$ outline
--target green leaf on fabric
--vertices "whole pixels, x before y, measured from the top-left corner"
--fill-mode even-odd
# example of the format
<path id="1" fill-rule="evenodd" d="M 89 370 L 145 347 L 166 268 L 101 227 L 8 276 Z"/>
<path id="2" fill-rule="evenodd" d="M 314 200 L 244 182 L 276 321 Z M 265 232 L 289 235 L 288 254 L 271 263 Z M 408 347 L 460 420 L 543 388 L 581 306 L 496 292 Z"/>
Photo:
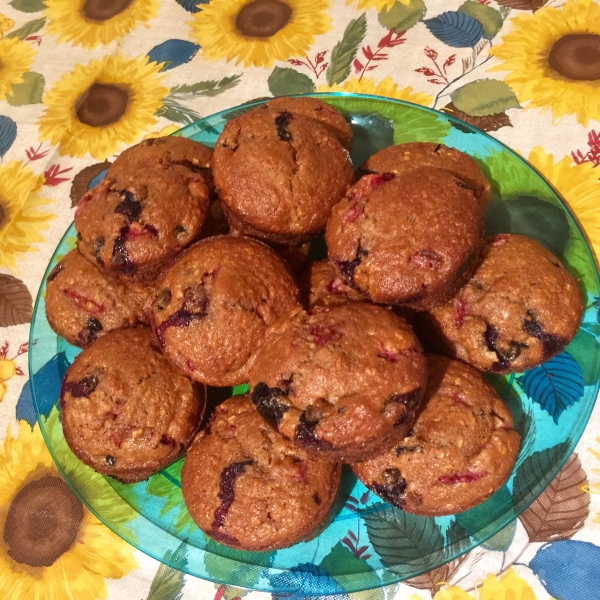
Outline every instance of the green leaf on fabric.
<path id="1" fill-rule="evenodd" d="M 548 201 L 532 196 L 523 195 L 515 199 L 510 199 L 502 201 L 492 201 L 489 206 L 485 218 L 485 229 L 486 235 L 492 235 L 500 233 L 507 233 L 520 234 L 532 238 L 558 257 L 562 257 L 570 238 L 570 228 L 566 214 L 562 208 Z"/>
<path id="2" fill-rule="evenodd" d="M 37 12 L 44 10 L 46 6 L 43 0 L 11 0 L 10 4 L 13 8 L 22 12 L 30 13 Z"/>
<path id="3" fill-rule="evenodd" d="M 563 256 L 563 264 L 576 279 L 583 297 L 586 298 L 588 293 L 594 296 L 600 295 L 596 274 L 594 260 L 587 246 L 580 236 L 581 234 L 573 223 L 571 223 L 571 237 Z"/>
<path id="4" fill-rule="evenodd" d="M 579 365 L 582 372 L 584 385 L 592 385 L 597 381 L 600 370 L 600 345 L 595 336 L 580 328 L 575 337 L 566 349 L 569 354 L 574 358 Z"/>
<path id="5" fill-rule="evenodd" d="M 505 485 L 496 492 L 484 503 L 480 504 L 469 510 L 458 514 L 455 519 L 473 539 L 480 541 L 488 537 L 495 530 L 497 526 L 494 520 L 494 515 L 500 515 L 509 513 L 513 511 L 512 496 Z"/>
<path id="6" fill-rule="evenodd" d="M 534 491 L 539 491 L 540 475 L 548 472 L 554 469 L 561 459 L 565 457 L 570 440 L 567 440 L 550 448 L 540 451 L 534 453 L 525 459 L 522 464 L 518 467 L 514 481 L 513 492 L 513 504 L 517 510 L 524 508 L 532 498 L 531 495 Z"/>
<path id="7" fill-rule="evenodd" d="M 510 547 L 517 529 L 517 520 L 516 518 L 482 544 L 482 547 L 488 550 L 501 552 L 505 552 Z"/>
<path id="8" fill-rule="evenodd" d="M 229 585 L 225 585 L 223 593 L 222 600 L 233 600 L 236 598 L 240 598 L 246 595 L 251 592 L 251 590 L 239 588 L 234 586 Z"/>
<path id="9" fill-rule="evenodd" d="M 21 27 L 9 33 L 4 36 L 6 38 L 18 38 L 22 40 L 40 30 L 44 26 L 46 22 L 46 18 L 41 18 L 30 21 Z"/>
<path id="10" fill-rule="evenodd" d="M 250 552 L 237 550 L 221 545 L 208 537 L 204 560 L 207 571 L 214 580 L 221 581 L 235 581 L 238 586 L 251 588 L 258 579 L 262 570 L 272 565 L 274 552 Z"/>
<path id="11" fill-rule="evenodd" d="M 426 7 L 423 0 L 414 0 L 408 5 L 397 1 L 390 7 L 384 7 L 378 16 L 379 23 L 386 29 L 392 29 L 397 33 L 401 31 L 407 31 L 423 19 L 426 13 Z"/>
<path id="12" fill-rule="evenodd" d="M 353 555 L 351 551 L 339 541 L 333 547 L 327 556 L 324 557 L 319 566 L 341 586 L 345 589 L 344 584 L 344 575 L 352 575 L 360 572 L 361 584 L 368 588 L 380 586 L 382 582 L 371 566 L 367 563 Z"/>
<path id="13" fill-rule="evenodd" d="M 45 84 L 45 79 L 41 74 L 33 72 L 26 72 L 23 75 L 24 82 L 13 85 L 10 93 L 5 97 L 9 104 L 13 106 L 20 106 L 41 103 Z"/>
<path id="14" fill-rule="evenodd" d="M 450 558 L 460 554 L 465 551 L 471 542 L 470 537 L 463 527 L 454 519 L 450 524 L 446 532 L 446 545 L 444 549 L 447 557 Z"/>
<path id="15" fill-rule="evenodd" d="M 389 507 L 364 516 L 370 541 L 384 566 L 391 571 L 402 576 L 409 576 L 417 569 L 429 570 L 444 560 L 444 538 L 439 527 L 433 518 L 416 516 L 393 507 Z"/>
<path id="16" fill-rule="evenodd" d="M 452 102 L 456 108 L 471 116 L 477 116 L 481 117 L 486 116 L 493 115 L 504 112 L 510 108 L 522 108 L 517 99 L 515 94 L 505 82 L 495 79 L 481 79 L 466 84 L 458 88 L 452 92 L 451 97 Z"/>
<path id="17" fill-rule="evenodd" d="M 315 91 L 314 84 L 312 80 L 306 75 L 299 72 L 291 68 L 275 67 L 267 80 L 270 92 L 274 96 L 281 96 L 293 94 L 297 94 L 310 93 Z"/>
<path id="18" fill-rule="evenodd" d="M 224 77 L 220 80 L 215 80 L 201 81 L 194 84 L 185 84 L 174 86 L 170 91 L 167 97 L 176 100 L 189 100 L 197 97 L 206 96 L 212 97 L 220 94 L 236 86 L 240 81 L 242 74 Z"/>
<path id="19" fill-rule="evenodd" d="M 485 4 L 480 3 L 475 0 L 468 0 L 458 8 L 458 12 L 465 14 L 475 19 L 480 22 L 483 28 L 483 38 L 490 40 L 499 32 L 503 25 L 503 18 L 499 11 Z"/>
<path id="20" fill-rule="evenodd" d="M 350 75 L 352 63 L 365 36 L 367 26 L 366 13 L 362 13 L 358 18 L 351 20 L 345 30 L 342 38 L 334 47 L 330 56 L 330 63 L 326 73 L 326 79 L 329 86 L 343 82 Z"/>
<path id="21" fill-rule="evenodd" d="M 411 111 L 406 113 L 400 120 L 394 123 L 394 133 L 393 140 L 394 144 L 398 144 L 421 141 L 438 142 L 443 142 L 451 129 L 450 121 L 440 118 L 435 113 Z"/>
<path id="22" fill-rule="evenodd" d="M 174 122 L 184 124 L 184 125 L 191 124 L 202 117 L 194 110 L 181 104 L 168 96 L 163 101 L 163 106 L 157 110 L 155 114 L 158 116 L 162 116 Z"/>
<path id="23" fill-rule="evenodd" d="M 184 574 L 181 569 L 186 566 L 187 562 L 185 554 L 185 545 L 183 542 L 175 552 L 167 552 L 164 557 L 165 562 L 170 564 L 161 564 L 157 570 L 156 574 L 152 581 L 148 595 L 146 600 L 181 600 L 184 581 Z"/>

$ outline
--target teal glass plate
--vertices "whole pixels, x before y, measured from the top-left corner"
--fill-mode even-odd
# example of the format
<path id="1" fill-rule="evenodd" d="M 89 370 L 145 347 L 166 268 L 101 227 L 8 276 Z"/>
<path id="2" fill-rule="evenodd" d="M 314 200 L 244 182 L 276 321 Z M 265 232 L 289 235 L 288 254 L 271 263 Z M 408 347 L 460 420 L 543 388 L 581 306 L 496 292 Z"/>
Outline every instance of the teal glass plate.
<path id="1" fill-rule="evenodd" d="M 46 320 L 44 300 L 47 274 L 75 244 L 75 232 L 72 225 L 62 239 L 49 264 L 36 300 L 30 339 L 30 366 L 32 394 L 41 430 L 59 469 L 87 507 L 114 532 L 148 555 L 192 575 L 215 582 L 281 594 L 314 595 L 340 594 L 370 589 L 420 575 L 455 558 L 482 543 L 514 520 L 549 485 L 573 450 L 589 418 L 599 389 L 600 365 L 598 312 L 599 280 L 594 256 L 572 212 L 550 184 L 528 163 L 492 137 L 445 114 L 405 102 L 355 94 L 315 94 L 341 111 L 352 125 L 355 142 L 353 160 L 356 167 L 373 152 L 389 145 L 412 141 L 433 141 L 457 148 L 475 158 L 492 183 L 493 195 L 486 221 L 487 233 L 510 232 L 531 236 L 556 254 L 579 282 L 585 305 L 582 327 L 566 351 L 534 370 L 505 377 L 493 376 L 489 379 L 509 406 L 523 441 L 510 481 L 484 503 L 461 514 L 439 518 L 416 517 L 384 504 L 345 468 L 335 519 L 317 538 L 280 551 L 256 553 L 232 550 L 212 541 L 196 528 L 185 508 L 180 489 L 181 460 L 142 483 L 125 485 L 95 473 L 73 457 L 62 436 L 58 403 L 61 378 L 78 351 L 52 332 Z M 261 103 L 257 101 L 218 113 L 187 126 L 176 134 L 213 146 L 226 121 Z M 210 395 L 223 399 L 232 391 L 212 389 Z"/>

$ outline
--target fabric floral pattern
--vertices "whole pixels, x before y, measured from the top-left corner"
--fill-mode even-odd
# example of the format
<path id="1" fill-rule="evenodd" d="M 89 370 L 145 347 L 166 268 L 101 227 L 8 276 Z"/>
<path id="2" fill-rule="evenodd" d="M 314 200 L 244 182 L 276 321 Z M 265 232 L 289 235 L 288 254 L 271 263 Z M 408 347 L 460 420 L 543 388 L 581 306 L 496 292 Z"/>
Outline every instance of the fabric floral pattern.
<path id="1" fill-rule="evenodd" d="M 304 57 L 314 42 L 315 36 L 326 33 L 331 27 L 331 18 L 326 11 L 330 5 L 328 0 L 222 0 L 210 4 L 195 15 L 195 19 L 192 23 L 192 36 L 202 47 L 202 56 L 208 60 L 213 61 L 224 59 L 228 61 L 235 60 L 235 64 L 242 62 L 244 66 L 271 67 L 275 60 L 284 61 L 292 57 Z"/>
<path id="2" fill-rule="evenodd" d="M 10 94 L 13 85 L 23 82 L 23 74 L 28 71 L 34 59 L 35 52 L 31 45 L 16 38 L 6 38 L 0 39 L 0 57 L 3 57 L 0 70 L 0 100 L 5 100 L 7 95 Z M 9 22 L 3 21 L 3 23 L 9 24 Z M 10 60 L 5 59 L 10 56 Z"/>
<path id="3" fill-rule="evenodd" d="M 41 140 L 58 146 L 59 153 L 82 157 L 89 153 L 93 158 L 103 159 L 113 154 L 124 144 L 132 144 L 157 123 L 156 113 L 169 90 L 160 84 L 164 77 L 160 75 L 160 64 L 150 63 L 143 57 L 128 59 L 118 54 L 91 61 L 85 65 L 78 64 L 71 73 L 66 73 L 44 96 L 45 111 L 39 122 Z"/>

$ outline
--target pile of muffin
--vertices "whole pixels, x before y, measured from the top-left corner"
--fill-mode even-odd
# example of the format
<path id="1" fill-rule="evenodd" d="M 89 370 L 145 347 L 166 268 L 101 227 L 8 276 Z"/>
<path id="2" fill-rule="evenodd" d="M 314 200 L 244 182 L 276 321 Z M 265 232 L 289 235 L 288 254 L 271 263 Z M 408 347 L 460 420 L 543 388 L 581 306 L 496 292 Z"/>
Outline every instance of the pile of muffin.
<path id="1" fill-rule="evenodd" d="M 69 342 L 84 348 L 66 374 L 61 393 L 62 425 L 69 447 L 87 466 L 125 482 L 142 481 L 185 454 L 181 490 L 190 515 L 205 534 L 229 546 L 250 550 L 280 549 L 318 534 L 335 510 L 342 463 L 349 463 L 357 477 L 378 496 L 405 511 L 428 516 L 458 513 L 483 501 L 508 480 L 521 444 L 509 411 L 480 372 L 505 373 L 533 368 L 561 351 L 577 333 L 583 305 L 576 281 L 553 255 L 530 238 L 506 234 L 483 238 L 483 216 L 490 198 L 490 184 L 471 157 L 437 143 L 410 143 L 376 152 L 355 172 L 350 159 L 352 132 L 342 114 L 314 98 L 276 98 L 228 122 L 213 149 L 180 137 L 149 139 L 123 152 L 110 167 L 104 181 L 81 197 L 75 216 L 78 244 L 47 276 L 47 322 Z M 226 387 L 247 383 L 251 391 L 219 403 L 201 431 L 207 386 Z M 310 263 L 309 242 L 324 230 L 329 259 Z"/>

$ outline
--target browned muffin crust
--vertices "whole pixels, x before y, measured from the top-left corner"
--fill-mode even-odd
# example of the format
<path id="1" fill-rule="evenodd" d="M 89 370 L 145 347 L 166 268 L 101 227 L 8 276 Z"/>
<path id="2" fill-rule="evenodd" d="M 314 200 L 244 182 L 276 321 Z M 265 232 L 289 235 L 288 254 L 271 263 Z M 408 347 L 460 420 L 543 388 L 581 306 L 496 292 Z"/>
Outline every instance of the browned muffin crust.
<path id="1" fill-rule="evenodd" d="M 305 241 L 324 227 L 333 205 L 341 199 L 353 180 L 353 169 L 347 152 L 335 137 L 313 119 L 303 115 L 263 105 L 227 122 L 216 144 L 212 164 L 215 185 L 233 233 L 265 238 L 275 242 L 296 244 Z"/>
<path id="2" fill-rule="evenodd" d="M 489 203 L 491 190 L 491 185 L 476 162 L 468 155 L 455 149 L 439 144 L 428 142 L 414 142 L 388 147 L 376 152 L 358 170 L 359 174 L 372 173 L 391 173 L 398 174 L 412 169 L 424 167 L 432 167 L 444 169 L 465 183 L 477 199 L 482 210 L 486 209 Z"/>
<path id="3" fill-rule="evenodd" d="M 354 301 L 364 301 L 366 297 L 346 283 L 328 259 L 311 263 L 299 276 L 298 281 L 302 301 L 308 312 L 316 312 Z"/>
<path id="4" fill-rule="evenodd" d="M 330 259 L 346 282 L 377 303 L 402 304 L 418 311 L 447 301 L 468 278 L 475 268 L 482 242 L 482 213 L 473 194 L 462 182 L 447 171 L 433 168 L 409 170 L 396 176 L 392 173 L 365 175 L 334 208 L 328 222 L 325 235 Z"/>
<path id="5" fill-rule="evenodd" d="M 200 425 L 205 405 L 205 389 L 176 370 L 160 352 L 150 328 L 141 328 L 114 330 L 87 346 L 68 369 L 61 390 L 61 414 L 64 436 L 70 448 L 80 460 L 100 473 L 110 475 L 123 482 L 136 482 L 146 479 L 182 456 Z"/>
<path id="6" fill-rule="evenodd" d="M 474 368 L 442 356 L 428 355 L 429 377 L 422 409 L 409 435 L 392 449 L 371 460 L 351 465 L 358 478 L 380 497 L 405 511 L 424 516 L 446 515 L 464 511 L 482 502 L 503 485 L 509 477 L 519 450 L 520 436 L 513 428 L 511 413 L 492 388 Z"/>
<path id="7" fill-rule="evenodd" d="M 74 219 L 78 237 L 78 248 L 85 257 L 105 270 L 148 279 L 155 278 L 163 264 L 193 242 L 199 235 L 208 211 L 212 183 L 206 166 L 196 167 L 192 159 L 173 162 L 158 159 L 156 153 L 165 148 L 165 157 L 180 155 L 169 144 L 156 142 L 151 146 L 143 145 L 125 151 L 110 168 L 105 179 L 82 197 L 78 204 Z"/>
<path id="8" fill-rule="evenodd" d="M 422 316 L 424 323 L 424 335 L 444 353 L 464 361 L 480 370 L 500 373 L 519 372 L 536 366 L 562 351 L 574 337 L 579 326 L 583 309 L 582 300 L 576 281 L 555 256 L 534 240 L 518 235 L 501 234 L 486 238 L 481 263 L 473 275 L 452 300 Z"/>
<path id="9" fill-rule="evenodd" d="M 294 114 L 300 114 L 313 119 L 320 123 L 331 134 L 337 139 L 348 152 L 352 151 L 353 135 L 350 126 L 346 121 L 341 113 L 332 106 L 317 98 L 305 97 L 294 97 L 296 98 L 282 96 L 271 100 L 267 103 L 270 108 L 279 111 L 288 111 Z"/>
<path id="10" fill-rule="evenodd" d="M 188 511 L 201 530 L 223 544 L 240 549 L 262 551 L 283 548 L 305 539 L 318 528 L 328 516 L 334 503 L 340 480 L 341 465 L 324 456 L 314 456 L 275 433 L 258 414 L 248 395 L 232 397 L 217 407 L 207 428 L 197 435 L 187 454 L 181 476 L 183 497 Z"/>
<path id="11" fill-rule="evenodd" d="M 360 302 L 353 302 L 310 315 L 300 310 L 292 320 L 275 324 L 267 334 L 267 339 L 252 368 L 250 380 L 252 399 L 261 415 L 281 435 L 314 452 L 323 452 L 339 461 L 360 461 L 376 455 L 403 437 L 411 426 L 423 395 L 427 373 L 426 362 L 415 334 L 405 321 L 385 308 Z"/>
<path id="12" fill-rule="evenodd" d="M 298 289 L 286 266 L 273 251 L 264 244 L 250 238 L 229 236 L 216 236 L 199 242 L 181 254 L 157 285 L 157 299 L 153 306 L 151 318 L 154 331 L 164 354 L 183 372 L 198 381 L 216 386 L 236 385 L 246 382 L 255 353 L 263 342 L 265 329 L 298 305 Z"/>
<path id="13" fill-rule="evenodd" d="M 46 314 L 48 322 L 53 330 L 71 344 L 83 347 L 99 337 L 114 329 L 139 325 L 149 325 L 149 313 L 155 294 L 154 287 L 110 276 L 95 266 L 74 249 L 66 255 L 50 273 L 47 279 L 46 302 Z"/>

